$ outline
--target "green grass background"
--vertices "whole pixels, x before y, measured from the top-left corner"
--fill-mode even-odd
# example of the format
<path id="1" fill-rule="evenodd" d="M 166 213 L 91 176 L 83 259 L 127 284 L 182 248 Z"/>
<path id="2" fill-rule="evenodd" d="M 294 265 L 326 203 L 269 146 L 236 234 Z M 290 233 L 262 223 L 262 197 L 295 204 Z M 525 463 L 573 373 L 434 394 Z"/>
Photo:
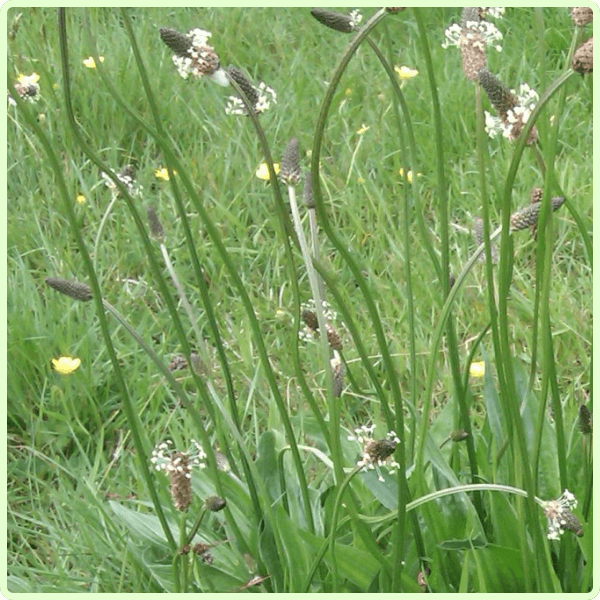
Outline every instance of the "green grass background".
<path id="1" fill-rule="evenodd" d="M 92 304 L 74 303 L 43 285 L 46 276 L 88 281 L 58 193 L 56 177 L 36 136 L 16 109 L 8 108 L 8 567 L 10 591 L 168 591 L 170 568 L 165 556 L 133 545 L 126 528 L 107 505 L 110 499 L 146 513 L 148 495 L 141 480 L 119 392 Z M 350 38 L 319 25 L 305 8 L 134 8 L 128 10 L 164 124 L 249 294 L 299 442 L 324 449 L 299 389 L 289 349 L 295 342 L 293 298 L 270 187 L 254 173 L 264 159 L 250 119 L 225 115 L 224 103 L 231 91 L 207 81 L 185 81 L 178 76 L 157 29 L 200 27 L 213 32 L 212 42 L 223 66 L 233 65 L 277 90 L 277 104 L 260 118 L 277 163 L 292 135 L 299 139 L 303 167 L 308 169 L 315 125 L 332 70 Z M 397 369 L 403 395 L 411 398 L 403 223 L 401 163 L 389 81 L 372 51 L 364 44 L 353 58 L 334 98 L 323 141 L 322 182 L 329 222 L 360 264 L 376 303 Z M 167 363 L 182 350 L 126 205 L 118 200 L 107 214 L 112 195 L 70 134 L 65 113 L 55 8 L 13 8 L 8 10 L 8 85 L 21 73 L 38 72 L 42 100 L 30 107 L 60 160 L 82 235 L 90 251 L 104 295 Z M 198 325 L 212 352 L 213 346 L 168 183 L 155 179 L 153 170 L 166 166 L 158 145 L 115 101 L 96 72 L 81 62 L 93 52 L 83 24 L 89 19 L 106 72 L 128 104 L 150 123 L 150 110 L 120 14 L 116 7 L 67 10 L 72 93 L 76 118 L 93 149 L 116 171 L 132 163 L 144 192 L 138 201 L 141 214 L 152 203 L 164 224 L 169 254 L 198 316 Z M 553 214 L 552 271 L 550 314 L 558 383 L 569 448 L 573 491 L 581 493 L 581 434 L 575 429 L 579 405 L 590 401 L 592 270 L 578 229 L 566 209 Z M 460 9 L 432 8 L 423 11 L 441 102 L 449 204 L 450 270 L 457 275 L 475 248 L 470 225 L 482 210 L 475 140 L 474 85 L 463 76 L 458 48 L 441 49 L 445 27 L 460 17 Z M 271 431 L 276 449 L 284 445 L 281 422 L 257 356 L 244 307 L 191 202 L 186 199 L 188 216 L 232 371 L 247 446 L 256 457 L 264 432 Z M 420 204 L 409 209 L 422 212 L 433 247 L 440 253 L 440 223 L 436 178 L 436 134 L 417 27 L 409 11 L 390 16 L 372 36 L 379 44 L 390 38 L 393 63 L 421 71 L 402 86 L 416 133 Z M 574 30 L 567 8 L 543 8 L 544 72 L 531 8 L 510 8 L 498 27 L 504 33 L 503 51 L 488 50 L 488 68 L 510 88 L 525 82 L 538 91 L 562 71 Z M 122 328 L 111 321 L 111 337 L 145 434 L 152 445 L 170 437 L 185 448 L 195 430 L 158 371 Z M 557 180 L 592 235 L 592 89 L 582 80 L 568 82 L 555 161 Z M 509 337 L 518 375 L 526 381 L 531 364 L 536 244 L 526 231 L 514 235 L 514 268 L 509 301 Z M 416 382 L 424 392 L 433 333 L 443 300 L 439 282 L 414 222 L 410 229 Z M 484 264 L 475 265 L 453 308 L 459 355 L 465 361 L 472 343 L 489 321 Z M 344 431 L 374 421 L 383 435 L 381 405 L 346 331 L 344 353 L 359 387 L 343 394 L 341 408 Z M 334 274 L 378 374 L 385 377 L 370 317 L 350 269 L 325 236 L 321 253 Z M 431 434 L 439 445 L 457 425 L 445 341 L 439 358 L 430 419 Z M 501 191 L 515 146 L 502 139 L 490 140 L 489 198 L 493 228 L 500 224 Z M 230 591 L 251 578 L 253 571 L 218 545 L 214 563 L 233 561 L 227 578 L 202 565 L 204 591 Z M 326 413 L 326 386 L 317 344 L 301 344 L 300 356 L 311 390 Z M 544 182 L 532 153 L 524 152 L 513 192 L 514 209 L 528 205 L 530 189 Z M 486 407 L 484 386 L 494 386 L 491 380 L 471 380 L 469 390 L 474 427 L 480 432 L 480 458 L 485 466 Z M 551 499 L 561 493 L 555 461 L 548 450 L 540 464 L 538 496 Z M 81 367 L 68 378 L 52 372 L 50 360 L 61 355 L 81 357 Z M 319 461 L 306 454 L 306 473 L 314 491 L 330 476 Z M 446 457 L 462 481 L 468 464 L 456 444 Z M 437 571 L 434 591 L 457 591 L 458 581 Z M 379 515 L 381 505 L 361 486 L 364 514 Z M 208 376 L 224 398 L 225 386 L 216 355 Z M 488 332 L 474 360 L 493 359 L 492 340 Z M 311 294 L 303 268 L 298 269 L 302 301 Z M 217 541 L 224 525 L 213 515 L 208 528 Z M 415 549 L 407 548 L 407 568 L 416 579 Z M 167 482 L 157 482 L 165 507 L 170 505 Z M 354 450 L 343 441 L 348 468 L 356 458 Z M 540 118 L 549 122 L 558 104 L 551 102 Z M 194 394 L 188 371 L 175 374 Z M 583 591 L 565 575 L 565 591 Z M 447 519 L 457 519 L 456 506 L 447 504 Z M 232 438 L 229 458 L 240 460 Z M 498 481 L 491 465 L 484 479 Z M 84 204 L 74 204 L 78 193 L 85 195 Z M 531 394 L 541 392 L 538 378 Z M 320 589 L 328 591 L 326 574 Z"/>

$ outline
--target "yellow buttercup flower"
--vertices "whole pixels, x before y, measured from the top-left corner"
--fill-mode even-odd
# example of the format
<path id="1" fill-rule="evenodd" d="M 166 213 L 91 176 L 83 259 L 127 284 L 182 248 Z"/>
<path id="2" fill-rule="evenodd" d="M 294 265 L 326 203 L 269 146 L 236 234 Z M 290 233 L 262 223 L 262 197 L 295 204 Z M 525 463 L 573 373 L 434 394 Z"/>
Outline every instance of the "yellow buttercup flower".
<path id="1" fill-rule="evenodd" d="M 469 372 L 471 376 L 478 378 L 483 377 L 485 373 L 485 361 L 475 362 L 471 363 Z"/>
<path id="2" fill-rule="evenodd" d="M 409 183 L 412 183 L 413 175 L 411 170 L 409 170 L 406 175 L 406 178 Z M 404 178 L 404 171 L 401 167 L 398 172 L 401 177 Z M 421 174 L 422 173 L 417 173 L 417 176 L 420 176 Z"/>
<path id="3" fill-rule="evenodd" d="M 76 200 L 78 204 L 82 204 L 85 203 L 85 196 L 82 194 L 78 194 L 76 198 Z"/>
<path id="4" fill-rule="evenodd" d="M 92 69 L 96 68 L 96 64 L 94 58 L 91 56 L 86 59 L 82 60 L 85 67 Z M 104 56 L 99 56 L 100 62 L 104 62 Z"/>
<path id="5" fill-rule="evenodd" d="M 68 375 L 72 373 L 80 366 L 81 362 L 80 358 L 73 358 L 65 356 L 62 356 L 58 359 L 52 359 L 52 364 L 56 372 L 62 375 Z"/>
<path id="6" fill-rule="evenodd" d="M 394 68 L 400 79 L 404 81 L 405 80 L 410 79 L 418 75 L 418 70 L 413 70 L 408 67 L 404 66 L 400 67 L 396 66 Z"/>
<path id="7" fill-rule="evenodd" d="M 156 169 L 154 172 L 154 176 L 158 179 L 165 181 L 169 181 L 169 173 L 167 168 L 159 168 L 161 169 Z"/>
<path id="8" fill-rule="evenodd" d="M 21 74 L 19 74 L 18 79 L 17 77 L 18 82 L 24 86 L 32 85 L 37 83 L 41 77 L 36 73 L 35 72 L 28 76 Z"/>
<path id="9" fill-rule="evenodd" d="M 256 177 L 263 180 L 268 181 L 270 180 L 268 167 L 266 163 L 262 163 L 259 167 L 256 172 Z M 280 163 L 274 163 L 274 169 L 276 176 L 280 171 Z"/>

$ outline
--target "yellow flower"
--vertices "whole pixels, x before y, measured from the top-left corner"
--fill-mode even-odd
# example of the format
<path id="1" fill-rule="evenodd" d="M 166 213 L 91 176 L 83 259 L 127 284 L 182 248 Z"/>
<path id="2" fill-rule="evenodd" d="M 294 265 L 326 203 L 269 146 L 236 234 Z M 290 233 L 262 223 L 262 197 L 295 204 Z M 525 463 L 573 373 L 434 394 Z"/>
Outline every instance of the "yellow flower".
<path id="1" fill-rule="evenodd" d="M 39 81 L 40 77 L 37 73 L 36 74 L 35 72 L 28 76 L 21 74 L 19 74 L 18 78 L 18 82 L 24 86 L 35 84 Z"/>
<path id="2" fill-rule="evenodd" d="M 412 183 L 413 175 L 411 170 L 409 170 L 406 175 L 406 178 L 409 183 Z M 401 167 L 398 172 L 401 177 L 404 178 L 404 171 Z M 420 176 L 421 174 L 422 173 L 417 173 L 417 176 Z"/>
<path id="3" fill-rule="evenodd" d="M 81 362 L 80 358 L 73 358 L 65 356 L 62 356 L 58 359 L 52 359 L 52 363 L 55 371 L 62 375 L 68 375 L 72 373 L 80 366 Z"/>
<path id="4" fill-rule="evenodd" d="M 361 176 L 360 175 L 357 179 L 357 181 L 359 184 L 363 184 L 365 181 L 363 177 Z"/>
<path id="5" fill-rule="evenodd" d="M 350 96 L 352 92 L 351 88 L 346 88 L 345 93 L 344 91 L 345 96 Z"/>
<path id="6" fill-rule="evenodd" d="M 471 376 L 479 378 L 484 376 L 485 372 L 485 364 L 484 360 L 479 362 L 475 362 L 471 363 L 469 372 Z"/>
<path id="7" fill-rule="evenodd" d="M 168 169 L 164 168 L 159 168 L 161 169 L 156 169 L 154 172 L 154 176 L 158 179 L 165 181 L 169 181 L 169 174 Z"/>
<path id="8" fill-rule="evenodd" d="M 419 74 L 418 70 L 413 70 L 408 67 L 404 66 L 400 67 L 396 66 L 394 68 L 400 79 L 404 81 L 412 78 Z"/>
<path id="9" fill-rule="evenodd" d="M 367 131 L 370 127 L 371 126 L 367 126 L 363 123 L 361 127 L 361 128 L 358 129 L 356 133 L 359 135 L 361 135 Z"/>
<path id="10" fill-rule="evenodd" d="M 266 163 L 262 163 L 259 167 L 256 172 L 256 177 L 263 180 L 268 181 L 270 180 L 268 167 Z M 280 171 L 280 167 L 279 163 L 274 163 L 274 169 L 276 176 Z"/>
<path id="11" fill-rule="evenodd" d="M 96 68 L 96 64 L 94 58 L 91 56 L 86 59 L 82 60 L 85 67 L 92 69 Z M 100 62 L 104 62 L 104 56 L 99 56 Z"/>
<path id="12" fill-rule="evenodd" d="M 78 194 L 76 198 L 76 200 L 78 204 L 82 204 L 85 203 L 85 196 L 82 194 Z"/>

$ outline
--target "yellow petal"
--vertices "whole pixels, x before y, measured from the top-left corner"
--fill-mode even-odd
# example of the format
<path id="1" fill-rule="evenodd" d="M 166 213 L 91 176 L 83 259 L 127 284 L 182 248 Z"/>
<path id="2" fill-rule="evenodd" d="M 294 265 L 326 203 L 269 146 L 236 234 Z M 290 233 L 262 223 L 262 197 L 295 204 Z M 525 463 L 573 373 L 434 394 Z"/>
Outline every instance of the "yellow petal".
<path id="1" fill-rule="evenodd" d="M 409 183 L 413 182 L 412 181 L 412 172 L 413 171 L 409 170 L 406 175 L 406 178 Z M 399 174 L 403 179 L 404 177 L 404 171 L 401 167 L 399 170 Z"/>
<path id="2" fill-rule="evenodd" d="M 19 74 L 18 78 L 18 82 L 25 86 L 37 83 L 41 77 L 36 73 L 35 72 L 28 76 L 22 75 L 24 74 Z"/>
<path id="3" fill-rule="evenodd" d="M 96 64 L 94 58 L 91 56 L 86 59 L 83 60 L 83 64 L 88 68 L 92 69 L 96 68 Z M 104 56 L 99 56 L 100 62 L 104 62 Z"/>
<path id="4" fill-rule="evenodd" d="M 72 373 L 80 366 L 81 362 L 80 358 L 74 358 L 62 356 L 58 359 L 52 359 L 52 363 L 55 371 L 62 375 L 68 375 Z"/>
<path id="5" fill-rule="evenodd" d="M 256 172 L 256 177 L 263 180 L 269 181 L 269 172 L 268 167 L 266 163 L 262 163 L 259 167 Z M 279 163 L 274 163 L 274 169 L 276 176 L 280 171 L 280 167 Z"/>
<path id="6" fill-rule="evenodd" d="M 485 364 L 484 360 L 479 362 L 475 362 L 471 363 L 470 368 L 470 375 L 473 377 L 483 377 L 485 373 Z"/>
<path id="7" fill-rule="evenodd" d="M 419 74 L 418 70 L 413 70 L 408 67 L 404 66 L 400 67 L 396 66 L 394 68 L 396 72 L 401 80 L 405 80 L 410 79 Z"/>
<path id="8" fill-rule="evenodd" d="M 159 168 L 161 169 L 156 169 L 154 172 L 154 176 L 158 179 L 164 180 L 165 181 L 169 181 L 169 176 L 168 169 L 164 168 Z"/>
<path id="9" fill-rule="evenodd" d="M 78 194 L 76 198 L 77 203 L 81 204 L 85 203 L 85 196 L 82 194 Z"/>
<path id="10" fill-rule="evenodd" d="M 361 135 L 362 134 L 366 132 L 370 127 L 365 125 L 364 122 L 361 127 L 357 130 L 357 134 Z"/>

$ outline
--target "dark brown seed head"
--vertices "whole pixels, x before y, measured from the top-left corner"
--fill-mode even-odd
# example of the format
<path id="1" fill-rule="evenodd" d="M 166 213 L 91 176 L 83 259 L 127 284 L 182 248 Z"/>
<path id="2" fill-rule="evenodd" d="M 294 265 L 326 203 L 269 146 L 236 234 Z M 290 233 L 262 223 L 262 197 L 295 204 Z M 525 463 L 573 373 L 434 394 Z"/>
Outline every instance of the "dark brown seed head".
<path id="1" fill-rule="evenodd" d="M 508 110 L 515 108 L 518 104 L 518 100 L 516 96 L 510 92 L 510 90 L 503 86 L 497 78 L 486 69 L 482 69 L 477 72 L 478 79 L 481 85 L 489 99 L 491 104 L 502 118 L 506 118 Z"/>
<path id="2" fill-rule="evenodd" d="M 573 21 L 575 25 L 580 27 L 585 25 L 589 23 L 593 20 L 593 10 L 589 7 L 571 7 L 571 14 Z"/>
<path id="3" fill-rule="evenodd" d="M 561 523 L 562 527 L 566 530 L 572 531 L 577 537 L 583 537 L 583 528 L 580 521 L 578 519 L 570 510 L 565 510 L 562 515 L 562 519 Z"/>
<path id="4" fill-rule="evenodd" d="M 317 316 L 315 312 L 308 310 L 302 310 L 301 317 L 308 328 L 314 331 L 318 331 L 319 327 Z"/>
<path id="5" fill-rule="evenodd" d="M 330 324 L 326 324 L 326 333 L 328 342 L 331 349 L 340 351 L 343 350 L 343 344 L 339 334 Z"/>
<path id="6" fill-rule="evenodd" d="M 572 62 L 572 66 L 573 70 L 581 74 L 591 73 L 593 70 L 593 37 L 591 37 L 578 48 L 573 55 Z"/>
<path id="7" fill-rule="evenodd" d="M 312 16 L 324 25 L 332 29 L 345 33 L 350 33 L 355 29 L 355 25 L 350 17 L 341 13 L 326 10 L 319 8 L 313 8 L 311 11 Z"/>
<path id="8" fill-rule="evenodd" d="M 230 66 L 227 71 L 228 77 L 239 86 L 252 107 L 256 106 L 259 100 L 259 96 L 255 87 L 245 75 L 242 71 L 232 66 Z"/>
<path id="9" fill-rule="evenodd" d="M 313 196 L 312 185 L 312 181 L 311 177 L 310 172 L 306 172 L 305 177 L 303 192 L 303 199 L 306 207 L 310 209 L 314 209 L 315 207 Z"/>
<path id="10" fill-rule="evenodd" d="M 65 295 L 73 299 L 86 302 L 92 299 L 93 295 L 90 287 L 77 281 L 67 281 L 63 279 L 50 277 L 45 279 L 47 285 Z"/>
<path id="11" fill-rule="evenodd" d="M 297 138 L 293 137 L 290 141 L 287 146 L 281 161 L 280 177 L 284 184 L 292 186 L 296 186 L 300 181 L 300 177 L 301 173 L 300 168 L 299 144 Z"/>
<path id="12" fill-rule="evenodd" d="M 582 404 L 579 410 L 578 423 L 578 427 L 581 433 L 585 435 L 591 434 L 593 430 L 592 415 L 589 410 L 586 406 Z"/>
<path id="13" fill-rule="evenodd" d="M 186 36 L 173 29 L 167 28 L 162 28 L 158 31 L 163 42 L 176 54 L 180 56 L 188 56 L 188 51 L 192 46 L 192 41 Z"/>
<path id="14" fill-rule="evenodd" d="M 478 72 L 486 67 L 485 41 L 480 33 L 472 31 L 466 31 L 461 35 L 460 42 L 460 46 L 462 61 L 463 71 L 466 77 L 474 82 L 478 82 Z"/>
<path id="15" fill-rule="evenodd" d="M 531 204 L 523 209 L 512 214 L 510 218 L 510 227 L 511 231 L 522 230 L 532 226 L 537 223 L 541 207 L 541 202 L 537 202 Z M 564 202 L 565 198 L 560 196 L 552 197 L 551 206 L 553 211 L 557 210 Z"/>
<path id="16" fill-rule="evenodd" d="M 190 472 L 189 459 L 186 453 L 178 452 L 173 455 L 166 471 L 169 473 L 171 482 L 171 495 L 176 509 L 182 511 L 187 511 L 192 499 L 191 490 L 191 481 L 189 477 Z"/>
<path id="17" fill-rule="evenodd" d="M 396 446 L 396 441 L 389 439 L 385 439 L 381 440 L 372 440 L 366 444 L 364 452 L 369 455 L 369 457 L 373 463 L 377 463 L 379 461 L 383 462 L 394 453 Z"/>
<path id="18" fill-rule="evenodd" d="M 543 192 L 542 188 L 538 187 L 534 187 L 531 191 L 531 198 L 530 203 L 534 204 L 532 203 L 540 202 L 542 198 Z"/>
<path id="19" fill-rule="evenodd" d="M 226 500 L 218 496 L 211 496 L 205 499 L 205 505 L 208 510 L 213 512 L 217 512 L 225 508 L 227 504 Z"/>
<path id="20" fill-rule="evenodd" d="M 147 206 L 147 214 L 150 231 L 152 236 L 158 240 L 162 240 L 164 236 L 164 229 L 157 215 L 155 209 L 151 206 Z"/>

